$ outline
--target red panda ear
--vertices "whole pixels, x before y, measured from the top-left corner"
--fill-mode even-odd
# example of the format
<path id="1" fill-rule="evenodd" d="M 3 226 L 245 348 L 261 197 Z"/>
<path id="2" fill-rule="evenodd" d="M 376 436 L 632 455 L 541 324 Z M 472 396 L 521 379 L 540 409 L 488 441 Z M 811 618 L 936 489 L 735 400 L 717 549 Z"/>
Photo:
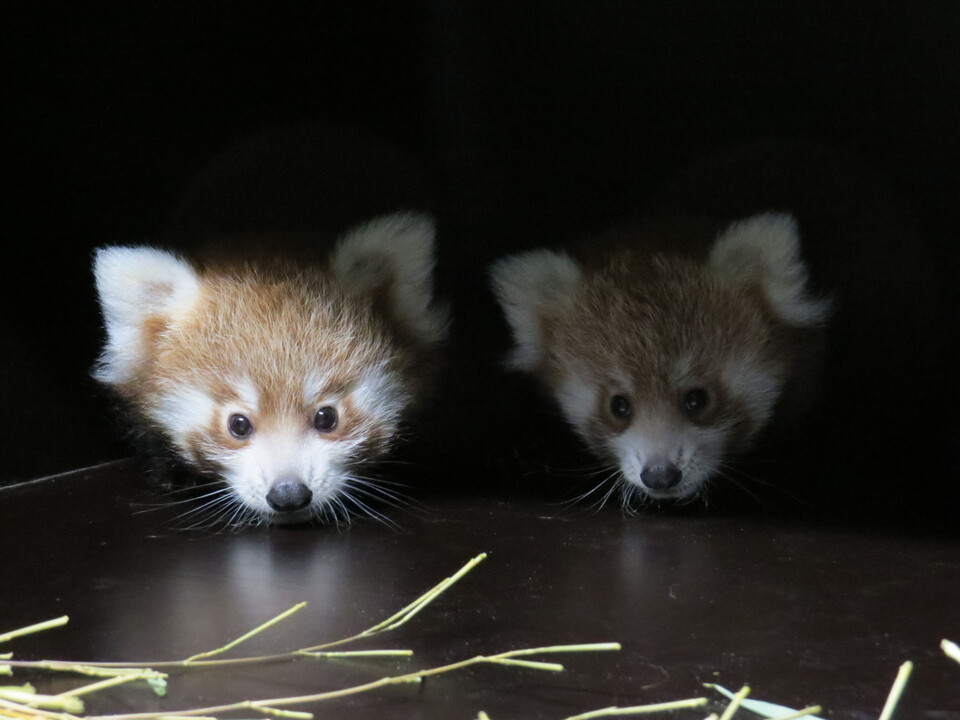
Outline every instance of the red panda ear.
<path id="1" fill-rule="evenodd" d="M 772 309 L 785 323 L 801 327 L 818 325 L 826 320 L 830 311 L 830 300 L 811 297 L 807 289 L 808 271 L 800 256 L 800 239 L 796 220 L 790 214 L 764 213 L 731 224 L 719 235 L 710 252 L 708 267 L 714 275 L 726 281 L 745 284 L 756 283 L 761 286 Z"/>
<path id="2" fill-rule="evenodd" d="M 149 345 L 145 341 L 151 323 L 168 321 L 173 316 L 189 311 L 198 301 L 200 286 L 199 279 L 191 266 L 171 253 L 147 247 L 107 247 L 96 251 L 93 270 L 107 334 L 106 342 L 94 374 L 97 379 L 110 385 L 130 381 L 142 366 Z"/>
<path id="3" fill-rule="evenodd" d="M 393 321 L 398 323 L 419 342 L 430 346 L 446 337 L 449 322 L 448 313 L 434 302 L 433 293 L 434 244 L 435 228 L 433 219 L 423 215 L 401 213 L 377 218 L 349 231 L 339 242 L 331 259 L 332 272 L 348 291 L 383 298 Z"/>
<path id="4" fill-rule="evenodd" d="M 559 313 L 569 306 L 583 276 L 579 266 L 569 255 L 546 250 L 537 250 L 504 258 L 494 264 L 490 273 L 494 292 L 512 329 L 515 346 L 508 360 L 509 364 L 516 369 L 533 371 L 543 357 L 541 325 L 543 318 Z"/>

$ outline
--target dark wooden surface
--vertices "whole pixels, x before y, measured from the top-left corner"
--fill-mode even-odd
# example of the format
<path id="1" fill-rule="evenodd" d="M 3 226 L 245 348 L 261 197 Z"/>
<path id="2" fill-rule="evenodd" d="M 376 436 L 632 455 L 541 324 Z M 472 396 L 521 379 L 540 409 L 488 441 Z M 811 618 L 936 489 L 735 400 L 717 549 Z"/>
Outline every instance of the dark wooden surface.
<path id="1" fill-rule="evenodd" d="M 387 636 L 355 647 L 407 647 L 417 652 L 412 660 L 311 661 L 175 673 L 166 699 L 159 700 L 144 686 L 106 691 L 88 700 L 88 713 L 187 708 L 228 701 L 311 693 L 483 654 L 530 646 L 607 641 L 622 642 L 621 652 L 566 656 L 564 674 L 487 666 L 308 708 L 323 718 L 475 718 L 482 709 L 495 720 L 561 718 L 593 709 L 702 695 L 701 682 L 719 682 L 733 689 L 749 682 L 754 697 L 796 707 L 820 702 L 828 719 L 877 718 L 900 662 L 911 659 L 916 665 L 897 717 L 936 720 L 960 719 L 960 667 L 938 649 L 942 637 L 960 640 L 960 555 L 956 538 L 707 515 L 622 517 L 616 510 L 589 513 L 530 499 L 437 498 L 412 511 L 391 511 L 396 528 L 364 519 L 347 528 L 249 529 L 237 532 L 183 529 L 185 509 L 148 490 L 130 465 L 119 464 L 0 489 L 3 560 L 0 576 L 0 631 L 68 613 L 69 626 L 10 643 L 18 659 L 133 660 L 179 659 L 220 645 L 301 600 L 310 604 L 299 614 L 233 652 L 238 655 L 286 650 L 350 635 L 389 615 L 482 551 L 490 557 L 413 622 Z M 19 672 L 14 681 L 32 680 L 42 690 L 58 691 L 75 681 Z M 707 713 L 693 710 L 672 717 L 701 718 Z"/>

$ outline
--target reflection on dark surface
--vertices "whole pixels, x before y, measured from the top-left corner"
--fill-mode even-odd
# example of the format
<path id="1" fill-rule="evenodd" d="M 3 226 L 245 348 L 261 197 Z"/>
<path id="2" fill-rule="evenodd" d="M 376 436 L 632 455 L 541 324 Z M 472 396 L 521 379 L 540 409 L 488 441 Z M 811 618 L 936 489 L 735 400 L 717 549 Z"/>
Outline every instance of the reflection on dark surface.
<path id="1" fill-rule="evenodd" d="M 599 707 L 681 698 L 700 692 L 700 683 L 752 684 L 758 697 L 797 707 L 817 701 L 847 720 L 878 712 L 897 667 L 905 658 L 918 662 L 903 717 L 956 717 L 956 669 L 938 655 L 939 639 L 960 634 L 954 610 L 960 600 L 960 562 L 954 540 L 891 535 L 712 516 L 622 516 L 617 512 L 575 513 L 542 503 L 439 499 L 423 518 L 409 518 L 401 531 L 365 521 L 346 528 L 261 529 L 217 534 L 174 530 L 167 521 L 177 510 L 132 515 L 130 505 L 150 500 L 129 468 L 121 467 L 0 491 L 0 524 L 9 543 L 0 606 L 4 628 L 69 613 L 70 627 L 15 644 L 18 658 L 117 659 L 177 659 L 219 646 L 302 600 L 309 607 L 231 653 L 241 655 L 289 650 L 350 635 L 387 617 L 483 550 L 490 558 L 408 626 L 361 647 L 403 647 L 415 650 L 415 659 L 283 664 L 177 674 L 165 701 L 133 686 L 92 702 L 106 711 L 160 707 L 168 710 L 247 697 L 275 697 L 358 683 L 394 673 L 518 647 L 617 640 L 624 646 L 618 654 L 564 658 L 568 671 L 561 676 L 490 666 L 337 703 L 337 717 L 369 717 L 373 711 L 399 719 L 474 714 L 482 708 L 494 717 L 557 718 Z"/>

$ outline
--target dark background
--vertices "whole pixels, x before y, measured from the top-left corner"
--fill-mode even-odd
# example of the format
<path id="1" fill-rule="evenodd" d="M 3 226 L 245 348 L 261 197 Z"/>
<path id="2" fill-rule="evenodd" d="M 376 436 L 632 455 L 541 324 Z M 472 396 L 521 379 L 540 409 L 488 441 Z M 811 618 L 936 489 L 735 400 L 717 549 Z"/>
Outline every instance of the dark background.
<path id="1" fill-rule="evenodd" d="M 441 237 L 441 289 L 455 301 L 458 338 L 490 325 L 495 309 L 485 289 L 484 268 L 501 253 L 599 230 L 682 165 L 715 148 L 773 135 L 807 138 L 849 150 L 888 178 L 911 207 L 937 264 L 932 282 L 941 285 L 943 354 L 929 380 L 937 412 L 929 445 L 877 448 L 912 459 L 916 472 L 897 489 L 943 511 L 943 497 L 957 498 L 957 356 L 955 352 L 957 202 L 960 196 L 960 3 L 947 1 L 879 2 L 480 2 L 435 0 L 424 2 L 350 2 L 277 5 L 252 13 L 245 4 L 219 3 L 173 10 L 163 3 L 131 3 L 113 8 L 15 3 L 3 10 L 4 146 L 2 370 L 2 482 L 23 480 L 130 454 L 112 422 L 108 401 L 88 376 L 102 336 L 89 269 L 93 247 L 156 239 L 189 179 L 217 153 L 251 133 L 283 123 L 329 119 L 363 127 L 389 139 L 419 159 L 434 182 Z M 505 328 L 499 326 L 482 348 L 452 349 L 458 392 L 444 398 L 454 413 L 471 418 L 490 396 L 486 382 L 503 382 L 494 367 L 506 346 Z M 447 454 L 470 474 L 498 472 L 490 447 L 510 449 L 512 442 L 487 443 L 504 430 L 495 424 L 475 436 L 449 431 Z M 521 417 L 528 398 L 522 394 L 493 414 Z"/>

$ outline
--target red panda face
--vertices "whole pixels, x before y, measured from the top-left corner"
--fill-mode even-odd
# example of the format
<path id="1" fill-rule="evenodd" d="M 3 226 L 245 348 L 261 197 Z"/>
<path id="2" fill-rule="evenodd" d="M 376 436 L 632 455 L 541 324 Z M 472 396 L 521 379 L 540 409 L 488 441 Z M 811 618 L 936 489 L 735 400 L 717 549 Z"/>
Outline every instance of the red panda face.
<path id="1" fill-rule="evenodd" d="M 511 365 L 537 375 L 552 394 L 566 420 L 596 454 L 614 468 L 627 504 L 634 498 L 686 500 L 698 496 L 711 478 L 723 473 L 724 463 L 746 450 L 770 421 L 790 369 L 790 359 L 779 341 L 782 328 L 814 326 L 826 316 L 827 304 L 805 296 L 805 270 L 799 260 L 793 220 L 785 216 L 763 215 L 733 225 L 717 239 L 705 258 L 645 253 L 641 247 L 626 247 L 598 267 L 588 269 L 564 255 L 540 250 L 501 261 L 493 270 L 494 287 L 515 336 Z"/>
<path id="2" fill-rule="evenodd" d="M 364 500 L 378 493 L 363 466 L 390 449 L 418 384 L 417 361 L 421 352 L 445 332 L 445 314 L 431 306 L 428 279 L 433 257 L 423 220 L 402 216 L 372 223 L 345 239 L 332 261 L 333 269 L 292 267 L 279 263 L 269 268 L 239 265 L 199 272 L 186 262 L 167 253 L 146 248 L 118 248 L 102 251 L 95 266 L 109 337 L 96 375 L 129 401 L 149 428 L 160 434 L 188 465 L 224 480 L 223 492 L 212 500 L 210 511 L 235 524 L 348 518 L 350 508 L 381 517 Z M 391 264 L 391 253 L 402 252 L 413 223 L 415 232 L 398 267 Z"/>
<path id="3" fill-rule="evenodd" d="M 779 393 L 784 369 L 773 346 L 771 325 L 757 299 L 712 279 L 693 262 L 660 260 L 637 268 L 628 262 L 585 276 L 569 310 L 544 325 L 543 377 L 567 420 L 597 455 L 618 469 L 626 494 L 659 499 L 688 499 L 698 495 L 708 480 L 720 472 L 725 461 L 745 450 L 770 418 Z"/>
<path id="4" fill-rule="evenodd" d="M 346 519 L 349 506 L 365 511 L 364 498 L 370 494 L 362 466 L 387 451 L 398 429 L 400 416 L 408 398 L 402 376 L 385 364 L 376 370 L 361 372 L 348 380 L 332 382 L 330 376 L 301 375 L 300 397 L 277 398 L 269 387 L 249 376 L 227 375 L 216 390 L 204 386 L 203 378 L 159 392 L 145 413 L 163 427 L 180 453 L 198 467 L 212 471 L 225 481 L 224 504 L 238 509 L 238 520 L 296 522 L 312 519 Z"/>

